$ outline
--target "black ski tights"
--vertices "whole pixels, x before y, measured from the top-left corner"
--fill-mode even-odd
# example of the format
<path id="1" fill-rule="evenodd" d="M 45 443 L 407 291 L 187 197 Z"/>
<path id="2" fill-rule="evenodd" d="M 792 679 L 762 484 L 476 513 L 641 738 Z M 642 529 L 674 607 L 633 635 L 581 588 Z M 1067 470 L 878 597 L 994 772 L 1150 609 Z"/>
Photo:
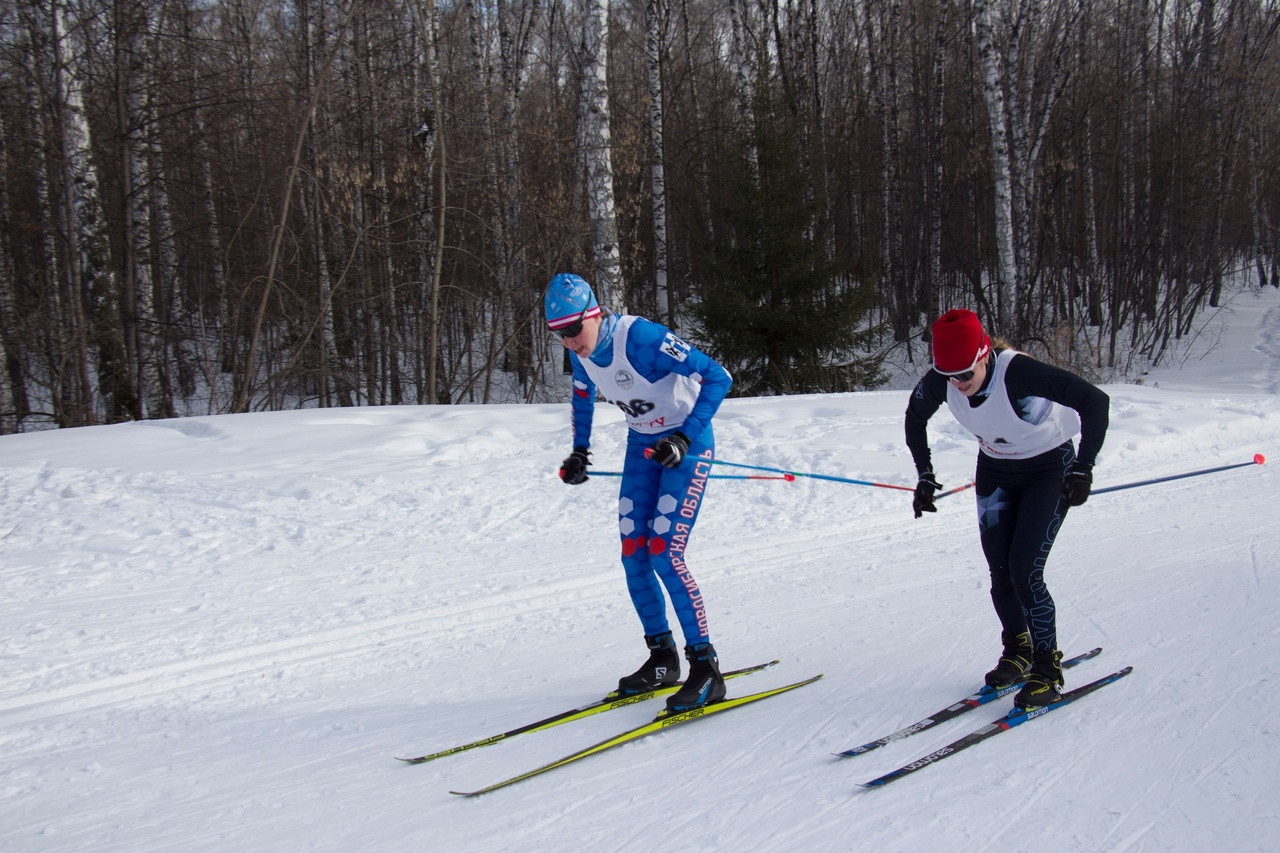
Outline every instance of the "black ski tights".
<path id="1" fill-rule="evenodd" d="M 1044 567 L 1068 507 L 1059 500 L 1064 471 L 1074 458 L 1074 447 L 1069 442 L 1053 450 L 1028 459 L 995 460 L 980 453 L 975 480 L 981 545 L 991 571 L 991 599 L 1003 629 L 1010 637 L 1029 629 L 1036 652 L 1048 652 L 1057 648 L 1055 604 L 1044 582 Z"/>

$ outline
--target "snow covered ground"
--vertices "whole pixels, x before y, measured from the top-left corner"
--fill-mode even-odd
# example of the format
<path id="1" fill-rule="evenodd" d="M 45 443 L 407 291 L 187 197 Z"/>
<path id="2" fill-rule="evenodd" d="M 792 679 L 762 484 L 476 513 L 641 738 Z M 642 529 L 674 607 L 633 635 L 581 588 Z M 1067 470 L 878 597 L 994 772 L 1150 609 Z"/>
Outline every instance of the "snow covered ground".
<path id="1" fill-rule="evenodd" d="M 726 669 L 780 657 L 776 668 L 730 683 L 731 696 L 825 672 L 821 682 L 765 703 L 680 727 L 475 800 L 448 794 L 487 785 L 649 719 L 656 701 L 414 767 L 392 758 L 449 747 L 597 699 L 644 657 L 617 560 L 614 477 L 567 489 L 553 475 L 569 444 L 567 405 L 373 408 L 207 417 L 0 437 L 0 850 L 938 850 L 1274 850 L 1280 835 L 1280 726 L 1276 721 L 1280 654 L 1280 292 L 1238 294 L 1172 367 L 1149 374 L 1142 385 L 1112 385 L 1112 427 L 1094 478 L 1100 487 L 1268 457 L 1270 463 L 1098 496 L 1069 516 L 1048 567 L 1067 653 L 1103 645 L 1104 654 L 1068 674 L 1068 687 L 1132 664 L 1134 674 L 1088 698 L 877 791 L 857 787 L 1001 714 L 1003 702 L 858 758 L 838 760 L 831 753 L 885 735 L 973 691 L 999 650 L 969 493 L 944 500 L 937 515 L 914 520 L 907 492 L 814 480 L 713 482 L 688 553 Z M 727 401 L 716 423 L 722 459 L 906 485 L 915 478 L 901 435 L 904 390 L 855 394 Z M 943 410 L 930 427 L 940 479 L 949 487 L 969 481 L 976 447 Z M 593 451 L 598 468 L 617 470 L 625 434 L 619 416 L 600 407 Z"/>

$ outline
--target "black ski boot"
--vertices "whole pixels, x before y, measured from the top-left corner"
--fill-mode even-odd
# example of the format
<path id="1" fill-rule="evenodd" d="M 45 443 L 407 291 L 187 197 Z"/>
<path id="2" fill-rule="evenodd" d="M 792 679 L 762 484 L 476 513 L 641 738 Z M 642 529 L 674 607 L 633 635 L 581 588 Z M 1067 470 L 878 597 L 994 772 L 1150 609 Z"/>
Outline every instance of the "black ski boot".
<path id="1" fill-rule="evenodd" d="M 616 696 L 629 696 L 676 684 L 680 678 L 680 664 L 676 646 L 670 631 L 655 636 L 645 635 L 645 640 L 650 652 L 648 660 L 635 672 L 620 679 Z"/>
<path id="2" fill-rule="evenodd" d="M 1033 654 L 1029 632 L 1025 631 L 1012 636 L 1006 632 L 1002 632 L 1003 652 L 995 668 L 985 674 L 985 684 L 996 691 L 1017 683 L 1025 678 L 1030 668 Z"/>
<path id="3" fill-rule="evenodd" d="M 1048 653 L 1035 652 L 1027 682 L 1015 697 L 1014 704 L 1019 708 L 1043 707 L 1054 703 L 1063 697 L 1057 687 L 1065 685 L 1061 665 L 1062 653 L 1056 650 Z"/>
<path id="4" fill-rule="evenodd" d="M 725 698 L 726 690 L 724 679 L 720 672 L 717 656 L 713 646 L 707 642 L 693 646 L 685 646 L 685 654 L 690 666 L 689 675 L 681 689 L 667 698 L 667 712 L 676 713 L 719 702 Z"/>

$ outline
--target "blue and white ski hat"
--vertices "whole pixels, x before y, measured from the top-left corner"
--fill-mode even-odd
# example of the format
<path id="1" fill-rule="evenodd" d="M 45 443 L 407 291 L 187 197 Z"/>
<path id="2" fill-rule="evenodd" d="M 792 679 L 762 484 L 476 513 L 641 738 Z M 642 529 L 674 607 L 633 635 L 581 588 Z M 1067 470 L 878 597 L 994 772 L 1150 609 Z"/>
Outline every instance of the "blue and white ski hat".
<path id="1" fill-rule="evenodd" d="M 549 283 L 544 299 L 545 318 L 549 328 L 554 331 L 572 324 L 579 320 L 599 316 L 602 311 L 590 286 L 584 279 L 575 274 L 562 273 L 554 276 Z"/>

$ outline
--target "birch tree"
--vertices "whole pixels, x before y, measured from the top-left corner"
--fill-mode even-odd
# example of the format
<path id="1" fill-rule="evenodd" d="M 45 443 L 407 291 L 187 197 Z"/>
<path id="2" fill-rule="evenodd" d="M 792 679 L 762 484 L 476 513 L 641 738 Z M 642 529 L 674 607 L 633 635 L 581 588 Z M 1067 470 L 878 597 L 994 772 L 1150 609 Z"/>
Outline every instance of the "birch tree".
<path id="1" fill-rule="evenodd" d="M 608 40 L 609 0 L 587 0 L 583 24 L 583 35 L 581 44 L 582 74 L 580 109 L 580 126 L 585 171 L 588 214 L 592 225 L 594 269 L 593 285 L 599 302 L 620 313 L 625 310 L 625 295 L 621 280 L 621 258 L 617 235 L 616 208 L 614 195 L 608 76 Z"/>
<path id="2" fill-rule="evenodd" d="M 975 304 L 1015 342 L 1064 346 L 1086 321 L 1099 365 L 1123 372 L 1132 352 L 1148 363 L 1193 325 L 1236 265 L 1274 282 L 1280 243 L 1280 20 L 1276 0 L 973 0 L 886 0 L 876 3 L 769 0 L 415 0 L 409 6 L 353 0 L 0 0 L 0 275 L 2 388 L 0 430 L 153 416 L 295 405 L 561 399 L 537 302 L 547 274 L 580 268 L 612 308 L 653 307 L 669 324 L 690 323 L 715 289 L 765 307 L 761 329 L 791 303 L 827 310 L 792 314 L 808 343 L 840 293 L 874 289 L 873 318 L 893 318 L 908 347 L 923 318 L 950 304 Z M 768 389 L 811 388 L 849 387 L 853 346 L 835 336 L 802 355 L 773 358 Z M 732 313 L 718 328 L 747 363 L 769 344 Z M 207 398 L 187 394 L 191 350 L 202 349 Z M 706 263 L 710 244 L 735 253 L 719 277 Z"/>
<path id="3" fill-rule="evenodd" d="M 20 135 L 31 180 L 32 209 L 28 215 L 35 228 L 29 276 L 38 293 L 37 313 L 43 320 L 37 332 L 28 337 L 27 348 L 31 356 L 24 360 L 23 373 L 42 374 L 49 391 L 49 416 L 58 425 L 77 425 L 67 414 L 68 382 L 64 380 L 63 355 L 67 350 L 64 318 L 63 263 L 55 237 L 60 227 L 57 214 L 75 207 L 71 202 L 60 203 L 56 188 L 63 185 L 57 178 L 64 160 L 53 152 L 65 150 L 65 114 L 58 108 L 67 103 L 63 95 L 58 55 L 54 47 L 56 32 L 53 11 L 40 2 L 20 4 L 18 11 L 23 30 L 18 64 L 23 70 L 19 115 L 39 116 L 38 120 L 26 122 Z M 9 231 L 9 240 L 16 240 L 17 232 Z"/>
<path id="4" fill-rule="evenodd" d="M 91 133 L 84 107 L 82 83 L 78 70 L 86 65 L 82 52 L 84 41 L 70 38 L 63 3 L 55 1 L 45 8 L 49 16 L 37 18 L 37 26 L 48 27 L 52 80 L 57 102 L 52 111 L 56 121 L 59 176 L 49 187 L 57 195 L 66 243 L 65 263 L 54 262 L 55 248 L 48 257 L 55 270 L 65 274 L 54 284 L 68 332 L 60 334 L 62 366 L 55 405 L 62 425 L 92 424 L 97 420 L 90 370 L 90 340 L 92 336 L 86 304 L 93 293 L 104 299 L 115 290 L 106 255 L 107 242 L 97 172 L 92 157 Z M 116 388 L 125 398 L 130 394 L 126 375 L 114 374 L 124 382 Z"/>
<path id="5" fill-rule="evenodd" d="M 1017 317 L 1016 295 L 1019 281 L 1014 250 L 1012 182 L 1012 165 L 1007 132 L 1007 114 L 1002 75 L 993 26 L 993 4 L 999 0 L 974 0 L 973 6 L 975 39 L 981 62 L 983 96 L 987 108 L 993 185 L 996 258 L 994 282 L 996 319 L 998 325 L 1006 325 L 1008 318 Z"/>
<path id="6" fill-rule="evenodd" d="M 663 62 L 668 8 L 665 0 L 645 0 L 645 49 L 649 102 L 648 117 L 651 147 L 650 178 L 654 240 L 654 280 L 659 318 L 669 327 L 676 328 L 676 314 L 670 299 L 667 277 L 668 273 L 668 244 L 666 204 L 664 109 L 663 104 Z"/>
<path id="7" fill-rule="evenodd" d="M 944 144 L 946 76 L 946 55 L 950 42 L 948 35 L 953 0 L 937 0 L 932 59 L 932 78 L 924 125 L 927 129 L 926 138 L 930 145 L 930 156 L 925 158 L 929 171 L 927 179 L 924 205 L 928 219 L 925 245 L 929 272 L 918 307 L 923 308 L 926 317 L 935 317 L 940 313 L 936 298 L 943 279 L 942 246 L 944 193 L 943 185 L 946 161 Z"/>
<path id="8" fill-rule="evenodd" d="M 15 388 L 20 382 L 11 370 L 9 338 L 13 332 L 9 321 L 15 317 L 14 284 L 15 271 L 13 262 L 14 250 L 10 236 L 8 180 L 6 171 L 0 168 L 0 435 L 17 432 L 21 421 L 21 414 L 18 410 Z M 0 164 L 8 161 L 3 103 L 0 103 Z"/>
<path id="9" fill-rule="evenodd" d="M 415 4 L 414 8 L 421 35 L 422 50 L 426 53 L 421 65 L 426 77 L 423 95 L 422 121 L 414 135 L 423 153 L 429 172 L 433 164 L 437 164 L 435 179 L 436 198 L 434 204 L 424 192 L 421 208 L 421 229 L 428 251 L 423 254 L 419 275 L 426 291 L 422 304 L 429 306 L 425 320 L 428 336 L 425 384 L 425 399 L 420 395 L 419 402 L 440 403 L 438 381 L 441 328 L 440 303 L 448 198 L 446 137 L 441 131 L 441 74 L 438 50 L 439 32 L 439 14 L 434 0 L 423 0 L 421 5 Z"/>

